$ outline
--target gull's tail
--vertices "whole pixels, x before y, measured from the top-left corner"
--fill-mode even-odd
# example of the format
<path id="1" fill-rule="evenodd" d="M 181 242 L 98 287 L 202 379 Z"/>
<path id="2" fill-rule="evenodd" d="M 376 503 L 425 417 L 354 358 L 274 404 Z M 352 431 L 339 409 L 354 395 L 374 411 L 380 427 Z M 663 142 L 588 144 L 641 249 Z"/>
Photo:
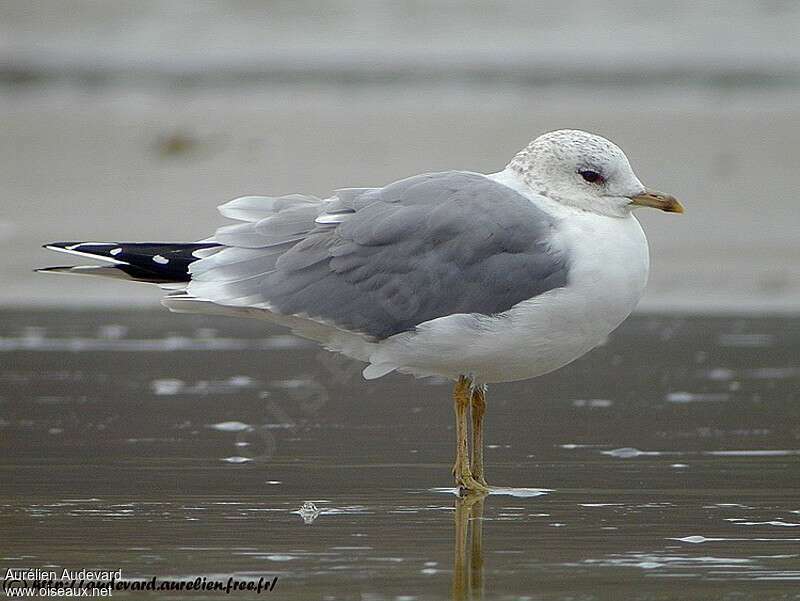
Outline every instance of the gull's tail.
<path id="1" fill-rule="evenodd" d="M 173 243 L 80 242 L 57 242 L 44 245 L 47 249 L 102 261 L 105 265 L 68 266 L 44 268 L 36 271 L 47 273 L 61 273 L 98 276 L 164 285 L 187 283 L 190 279 L 189 270 L 190 264 L 202 257 L 212 249 L 219 248 L 219 244 L 215 242 Z"/>

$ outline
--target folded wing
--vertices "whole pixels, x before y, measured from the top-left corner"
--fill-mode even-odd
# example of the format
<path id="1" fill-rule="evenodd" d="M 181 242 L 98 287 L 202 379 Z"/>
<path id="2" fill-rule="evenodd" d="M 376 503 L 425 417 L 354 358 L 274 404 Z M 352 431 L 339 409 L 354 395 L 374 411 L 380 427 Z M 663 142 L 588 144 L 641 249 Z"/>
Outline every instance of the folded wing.
<path id="1" fill-rule="evenodd" d="M 456 313 L 500 314 L 522 301 L 567 284 L 568 258 L 557 242 L 555 221 L 517 192 L 480 174 L 453 171 L 415 176 L 378 189 L 347 189 L 324 201 L 308 196 L 294 195 L 280 198 L 248 197 L 223 205 L 221 213 L 244 222 L 219 229 L 214 239 L 224 248 L 190 265 L 189 295 L 227 306 L 263 309 L 283 315 L 299 316 L 377 339 L 386 338 L 432 319 Z"/>

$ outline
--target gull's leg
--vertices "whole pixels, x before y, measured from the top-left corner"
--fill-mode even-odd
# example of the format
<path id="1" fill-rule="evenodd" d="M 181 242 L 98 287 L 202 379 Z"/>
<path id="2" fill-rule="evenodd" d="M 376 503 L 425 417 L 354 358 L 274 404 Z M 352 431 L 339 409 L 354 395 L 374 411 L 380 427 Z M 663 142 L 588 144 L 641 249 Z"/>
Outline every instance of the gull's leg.
<path id="1" fill-rule="evenodd" d="M 455 420 L 456 446 L 456 456 L 452 471 L 458 485 L 463 485 L 462 479 L 465 475 L 471 477 L 467 460 L 468 449 L 467 432 L 467 412 L 469 408 L 470 398 L 470 383 L 466 377 L 461 376 L 455 385 L 453 393 Z"/>
<path id="2" fill-rule="evenodd" d="M 471 399 L 471 381 L 462 375 L 457 382 L 454 389 L 454 407 L 456 422 L 456 457 L 453 469 L 456 484 L 461 488 L 471 492 L 481 491 L 486 492 L 488 488 L 474 479 L 470 470 L 468 440 L 468 415 Z"/>
<path id="3" fill-rule="evenodd" d="M 488 486 L 485 479 L 484 473 L 483 450 L 483 419 L 486 409 L 486 388 L 482 386 L 472 388 L 471 401 L 472 437 L 470 470 L 473 477 L 477 482 L 484 486 Z"/>

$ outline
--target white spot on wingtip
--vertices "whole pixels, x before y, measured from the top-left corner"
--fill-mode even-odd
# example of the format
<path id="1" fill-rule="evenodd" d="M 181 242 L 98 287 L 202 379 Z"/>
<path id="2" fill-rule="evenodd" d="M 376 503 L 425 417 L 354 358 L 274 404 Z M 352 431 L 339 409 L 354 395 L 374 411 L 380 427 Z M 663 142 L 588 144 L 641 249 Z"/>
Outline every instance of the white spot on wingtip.
<path id="1" fill-rule="evenodd" d="M 156 255 L 151 259 L 156 263 L 164 265 L 169 263 L 169 259 L 166 258 L 161 255 Z"/>
<path id="2" fill-rule="evenodd" d="M 109 253 L 114 256 L 115 256 L 121 253 L 122 253 L 122 248 L 118 248 L 120 247 L 110 250 Z"/>

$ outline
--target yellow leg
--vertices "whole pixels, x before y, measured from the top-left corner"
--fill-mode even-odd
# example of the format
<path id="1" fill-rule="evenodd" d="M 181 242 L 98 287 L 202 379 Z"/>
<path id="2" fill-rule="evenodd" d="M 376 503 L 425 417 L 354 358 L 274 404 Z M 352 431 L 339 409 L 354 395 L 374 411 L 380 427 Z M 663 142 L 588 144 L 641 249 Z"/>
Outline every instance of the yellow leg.
<path id="1" fill-rule="evenodd" d="M 486 409 L 485 387 L 477 387 L 472 390 L 471 401 L 472 437 L 470 470 L 474 479 L 483 486 L 488 486 L 485 479 L 484 473 L 483 450 L 483 419 Z"/>
<path id="2" fill-rule="evenodd" d="M 488 492 L 487 487 L 474 479 L 470 470 L 468 440 L 468 413 L 471 401 L 471 384 L 468 378 L 461 376 L 454 387 L 454 407 L 456 422 L 456 457 L 453 469 L 453 473 L 457 486 L 469 492 Z"/>

